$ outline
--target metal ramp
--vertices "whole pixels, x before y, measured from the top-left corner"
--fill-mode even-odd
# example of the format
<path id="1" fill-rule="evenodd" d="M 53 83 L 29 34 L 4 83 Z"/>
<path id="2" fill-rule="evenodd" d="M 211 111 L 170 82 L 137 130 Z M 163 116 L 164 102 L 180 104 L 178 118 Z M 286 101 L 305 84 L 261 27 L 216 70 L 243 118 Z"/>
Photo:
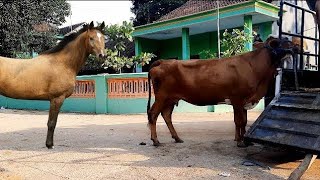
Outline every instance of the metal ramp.
<path id="1" fill-rule="evenodd" d="M 320 92 L 314 93 L 286 91 L 287 92 L 282 92 L 276 97 L 272 101 L 249 129 L 245 135 L 245 142 L 255 142 L 263 144 L 267 144 L 297 149 L 315 154 L 320 154 Z"/>

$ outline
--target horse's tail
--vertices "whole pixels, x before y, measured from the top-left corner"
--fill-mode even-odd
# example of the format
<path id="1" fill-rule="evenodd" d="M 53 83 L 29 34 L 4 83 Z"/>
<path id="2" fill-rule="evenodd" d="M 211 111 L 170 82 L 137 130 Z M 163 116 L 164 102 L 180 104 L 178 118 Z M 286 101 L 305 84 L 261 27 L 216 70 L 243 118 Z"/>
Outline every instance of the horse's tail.
<path id="1" fill-rule="evenodd" d="M 161 61 L 162 60 L 158 60 L 153 63 L 151 65 L 149 69 L 148 76 L 148 92 L 149 90 L 148 98 L 147 113 L 147 115 L 150 109 L 151 103 L 151 79 L 150 70 L 155 67 L 160 65 Z"/>

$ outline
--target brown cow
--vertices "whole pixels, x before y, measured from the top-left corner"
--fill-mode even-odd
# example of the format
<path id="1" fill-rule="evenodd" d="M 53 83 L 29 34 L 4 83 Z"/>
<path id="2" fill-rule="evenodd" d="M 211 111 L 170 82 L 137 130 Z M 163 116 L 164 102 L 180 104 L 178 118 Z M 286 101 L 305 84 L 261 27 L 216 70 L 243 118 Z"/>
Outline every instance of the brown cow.
<path id="1" fill-rule="evenodd" d="M 177 60 L 158 60 L 152 64 L 148 75 L 149 85 L 149 98 L 147 110 L 149 125 L 151 132 L 151 138 L 154 146 L 160 145 L 157 137 L 156 128 L 157 115 L 161 114 L 165 121 L 175 142 L 180 143 L 184 142 L 178 136 L 172 124 L 172 111 L 179 100 L 183 100 L 189 103 L 200 106 L 211 105 L 215 105 L 222 102 L 233 106 L 235 127 L 235 138 L 238 146 L 245 146 L 243 139 L 247 122 L 247 110 L 253 108 L 266 93 L 269 84 L 276 73 L 276 69 L 283 58 L 297 49 L 293 45 L 291 41 L 278 39 L 271 37 L 264 43 L 258 43 L 258 49 L 241 55 L 228 58 L 207 60 L 189 60 L 185 61 Z M 151 87 L 150 81 L 152 81 L 155 97 L 155 101 L 150 110 Z"/>

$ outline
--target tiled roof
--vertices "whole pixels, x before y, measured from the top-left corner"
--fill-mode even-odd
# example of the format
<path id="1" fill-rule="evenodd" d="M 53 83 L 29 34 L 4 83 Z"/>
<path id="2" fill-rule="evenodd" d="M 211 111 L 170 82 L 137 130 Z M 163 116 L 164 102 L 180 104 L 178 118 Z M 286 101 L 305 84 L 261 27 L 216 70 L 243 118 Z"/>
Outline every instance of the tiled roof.
<path id="1" fill-rule="evenodd" d="M 156 21 L 164 21 L 177 18 L 180 17 L 194 14 L 210 10 L 216 9 L 217 7 L 217 2 L 219 1 L 213 0 L 189 0 L 183 5 L 167 14 L 163 16 L 158 20 Z M 238 4 L 243 2 L 250 1 L 251 0 L 220 0 L 219 2 L 219 6 L 220 8 L 225 7 L 231 5 Z"/>
<path id="2" fill-rule="evenodd" d="M 53 28 L 54 30 L 53 26 L 49 25 L 51 24 L 45 23 L 40 23 L 38 24 L 34 24 L 33 27 L 35 31 L 40 32 L 48 32 L 52 30 Z"/>
<path id="3" fill-rule="evenodd" d="M 71 27 L 69 26 L 65 26 L 67 27 L 63 27 L 59 29 L 59 34 L 64 35 L 65 35 L 71 32 Z M 81 22 L 83 23 L 80 23 L 72 25 L 72 31 L 76 30 L 77 28 L 81 28 L 84 23 L 85 25 L 85 22 Z"/>

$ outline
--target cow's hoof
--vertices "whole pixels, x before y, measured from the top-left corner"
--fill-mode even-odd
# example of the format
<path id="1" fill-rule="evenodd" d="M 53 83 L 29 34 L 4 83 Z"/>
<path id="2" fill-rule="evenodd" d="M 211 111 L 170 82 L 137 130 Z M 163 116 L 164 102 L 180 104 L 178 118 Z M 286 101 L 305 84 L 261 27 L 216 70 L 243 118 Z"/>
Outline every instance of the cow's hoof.
<path id="1" fill-rule="evenodd" d="M 179 138 L 177 138 L 176 140 L 175 138 L 175 143 L 184 143 L 184 141 Z"/>
<path id="2" fill-rule="evenodd" d="M 45 146 L 49 149 L 54 149 L 54 146 L 52 145 L 47 145 Z"/>
<path id="3" fill-rule="evenodd" d="M 244 141 L 244 144 L 247 146 L 253 146 L 255 144 L 251 142 Z"/>
<path id="4" fill-rule="evenodd" d="M 247 145 L 242 141 L 238 141 L 237 143 L 237 147 L 244 148 L 249 146 Z"/>
<path id="5" fill-rule="evenodd" d="M 155 142 L 153 142 L 153 146 L 158 147 L 161 145 L 159 141 Z"/>

